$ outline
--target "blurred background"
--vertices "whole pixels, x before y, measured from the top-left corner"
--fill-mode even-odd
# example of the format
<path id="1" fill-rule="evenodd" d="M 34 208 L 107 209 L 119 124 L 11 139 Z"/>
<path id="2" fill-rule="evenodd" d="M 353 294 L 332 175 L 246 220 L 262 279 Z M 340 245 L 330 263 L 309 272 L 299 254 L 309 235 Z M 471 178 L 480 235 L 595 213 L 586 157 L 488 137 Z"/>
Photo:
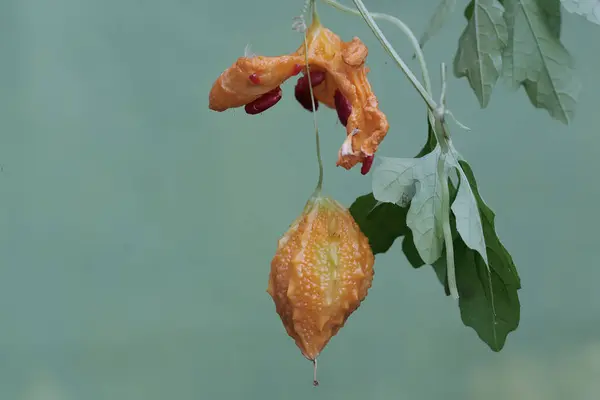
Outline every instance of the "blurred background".
<path id="1" fill-rule="evenodd" d="M 600 52 L 588 43 L 598 43 L 600 28 L 580 17 L 563 13 L 563 41 L 574 57 L 583 86 L 575 119 L 567 128 L 530 104 L 523 90 L 514 92 L 501 82 L 495 88 L 489 108 L 481 110 L 466 80 L 450 77 L 447 102 L 458 119 L 473 130 L 468 133 L 451 124 L 457 149 L 470 161 L 484 198 L 496 213 L 497 232 L 514 259 L 523 281 L 521 327 L 509 336 L 503 352 L 493 353 L 461 320 L 456 302 L 445 296 L 430 266 L 414 270 L 403 257 L 399 243 L 377 258 L 374 284 L 366 300 L 319 357 L 320 388 L 312 387 L 312 367 L 286 334 L 266 289 L 270 263 L 278 239 L 301 211 L 317 180 L 312 119 L 294 100 L 292 80 L 284 86 L 284 100 L 263 115 L 249 116 L 241 109 L 219 113 L 208 111 L 208 93 L 214 80 L 242 54 L 248 42 L 257 54 L 274 55 L 295 51 L 302 37 L 291 29 L 292 18 L 300 13 L 303 1 L 109 0 L 3 0 L 0 4 L 0 392 L 1 400 L 306 399 L 597 399 L 600 392 L 600 309 L 598 254 L 598 160 L 600 141 L 598 122 Z M 412 158 L 426 141 L 425 106 L 402 73 L 395 67 L 361 19 L 319 5 L 322 22 L 346 40 L 358 35 L 369 48 L 370 81 L 392 128 L 377 154 Z M 345 133 L 334 112 L 324 108 L 318 112 L 325 166 L 325 191 L 347 206 L 371 188 L 371 178 L 334 166 Z M 465 0 L 425 50 L 435 89 L 439 93 L 439 63 L 451 64 L 464 22 Z M 405 20 L 419 36 L 438 2 L 434 1 L 366 0 L 370 11 L 388 12 Z M 395 27 L 381 21 L 382 29 L 417 74 L 409 43 Z"/>

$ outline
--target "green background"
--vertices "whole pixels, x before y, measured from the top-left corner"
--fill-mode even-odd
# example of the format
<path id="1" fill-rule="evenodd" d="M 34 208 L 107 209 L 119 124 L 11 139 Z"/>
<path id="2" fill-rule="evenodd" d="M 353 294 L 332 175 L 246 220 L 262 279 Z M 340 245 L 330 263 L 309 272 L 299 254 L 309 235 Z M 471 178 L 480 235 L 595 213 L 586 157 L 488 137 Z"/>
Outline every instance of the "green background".
<path id="1" fill-rule="evenodd" d="M 312 369 L 284 330 L 266 290 L 269 268 L 277 241 L 298 214 L 314 188 L 317 176 L 312 119 L 294 100 L 291 80 L 284 87 L 284 98 L 275 108 L 259 116 L 247 116 L 242 109 L 219 113 L 208 111 L 208 93 L 214 80 L 241 55 L 248 42 L 257 54 L 275 55 L 294 51 L 302 37 L 291 29 L 292 17 L 299 14 L 303 1 L 2 0 L 0 8 L 0 398 L 8 400 L 297 399 L 597 399 L 600 388 L 600 309 L 598 254 L 598 185 L 600 28 L 580 17 L 564 13 L 563 41 L 574 57 L 583 85 L 575 120 L 568 128 L 531 105 L 522 89 L 515 93 L 502 83 L 495 88 L 489 108 L 481 110 L 465 79 L 449 81 L 448 103 L 458 119 L 473 129 L 468 133 L 451 124 L 455 145 L 473 167 L 482 195 L 496 213 L 497 232 L 516 262 L 523 283 L 521 324 L 501 353 L 492 353 L 470 328 L 462 326 L 456 302 L 445 296 L 430 266 L 414 270 L 404 258 L 398 241 L 388 254 L 377 256 L 375 281 L 367 299 L 319 357 L 320 388 L 311 387 Z M 412 157 L 426 140 L 425 106 L 402 73 L 395 67 L 361 19 L 320 5 L 321 21 L 346 39 L 359 35 L 369 47 L 370 81 L 391 126 L 378 155 Z M 318 111 L 325 165 L 325 191 L 347 206 L 370 189 L 370 178 L 334 166 L 345 133 L 332 110 Z M 445 28 L 425 47 L 435 89 L 439 94 L 439 63 L 451 64 L 464 23 L 462 0 Z M 421 34 L 438 1 L 366 1 L 369 10 L 393 13 Z M 380 24 L 408 64 L 418 73 L 408 42 L 393 25 Z"/>

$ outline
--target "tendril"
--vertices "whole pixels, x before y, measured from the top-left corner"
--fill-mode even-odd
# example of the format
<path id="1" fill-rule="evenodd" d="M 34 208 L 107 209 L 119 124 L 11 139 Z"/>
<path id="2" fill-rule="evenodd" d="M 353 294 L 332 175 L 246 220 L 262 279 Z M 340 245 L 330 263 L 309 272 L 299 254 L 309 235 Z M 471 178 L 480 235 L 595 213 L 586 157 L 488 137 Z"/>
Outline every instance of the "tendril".
<path id="1" fill-rule="evenodd" d="M 313 22 L 318 20 L 318 16 L 317 14 L 315 0 L 307 0 L 303 9 L 303 14 L 293 18 L 292 29 L 303 34 L 304 38 L 305 58 L 306 74 L 308 81 L 308 85 L 310 94 L 316 143 L 316 150 L 319 174 L 318 181 L 313 196 L 317 196 L 321 193 L 323 181 L 323 166 L 321 154 L 319 133 L 316 112 L 316 107 L 311 78 L 308 55 L 308 44 L 306 32 L 307 28 L 304 17 L 304 15 L 309 7 L 312 11 L 312 16 Z"/>

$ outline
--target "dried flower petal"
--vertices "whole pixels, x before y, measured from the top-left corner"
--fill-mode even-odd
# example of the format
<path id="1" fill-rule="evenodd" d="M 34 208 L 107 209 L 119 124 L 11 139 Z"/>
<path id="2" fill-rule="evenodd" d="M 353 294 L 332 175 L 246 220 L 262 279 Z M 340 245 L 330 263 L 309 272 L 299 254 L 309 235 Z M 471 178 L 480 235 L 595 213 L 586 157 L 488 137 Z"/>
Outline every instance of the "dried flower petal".
<path id="1" fill-rule="evenodd" d="M 272 261 L 269 282 L 267 291 L 273 299 L 278 313 L 289 336 L 293 338 L 305 357 L 314 361 L 329 341 L 344 325 L 350 314 L 356 310 L 367 295 L 368 290 L 372 285 L 374 257 L 368 241 L 347 209 L 336 201 L 328 197 L 317 196 L 310 199 L 303 212 L 294 222 L 286 234 L 279 240 L 277 251 Z"/>
<path id="2" fill-rule="evenodd" d="M 369 162 L 389 129 L 387 118 L 378 107 L 378 102 L 367 79 L 368 68 L 364 65 L 369 51 L 361 40 L 355 36 L 350 42 L 344 42 L 334 33 L 321 25 L 316 19 L 307 31 L 308 63 L 311 71 L 325 72 L 324 80 L 313 88 L 316 103 L 321 102 L 330 108 L 336 109 L 346 127 L 346 139 L 339 150 L 337 165 L 349 169 L 358 163 Z M 213 85 L 209 97 L 209 108 L 216 111 L 222 111 L 232 108 L 244 106 L 279 87 L 289 78 L 306 69 L 304 43 L 293 53 L 276 57 L 257 56 L 253 57 L 241 57 L 229 68 L 222 73 Z M 310 95 L 305 93 L 301 88 L 295 91 L 296 97 L 305 109 L 312 110 Z M 338 101 L 342 99 L 350 106 L 341 108 L 336 107 L 336 92 L 339 92 Z"/>
<path id="3" fill-rule="evenodd" d="M 361 40 L 355 36 L 350 42 L 342 42 L 340 38 L 332 32 L 322 26 L 313 24 L 307 33 L 309 41 L 309 63 L 327 71 L 327 77 L 324 83 L 314 88 L 315 98 L 320 102 L 331 108 L 336 109 L 343 124 L 346 112 L 351 111 L 347 119 L 346 130 L 347 136 L 346 141 L 339 150 L 337 165 L 350 169 L 359 162 L 364 162 L 368 157 L 373 156 L 389 128 L 386 116 L 378 109 L 378 102 L 367 79 L 368 68 L 364 64 L 369 51 Z M 345 107 L 340 116 L 340 110 L 336 106 L 335 96 L 337 91 L 351 107 Z M 298 54 L 305 54 L 302 47 L 298 49 Z"/>
<path id="4" fill-rule="evenodd" d="M 242 107 L 282 85 L 287 79 L 297 74 L 297 65 L 304 65 L 304 57 L 296 56 L 285 56 L 275 57 L 257 56 L 251 58 L 241 57 L 230 67 L 224 71 L 214 83 L 209 96 L 209 109 L 220 112 L 232 108 Z M 260 83 L 256 84 L 248 78 L 255 73 Z"/>

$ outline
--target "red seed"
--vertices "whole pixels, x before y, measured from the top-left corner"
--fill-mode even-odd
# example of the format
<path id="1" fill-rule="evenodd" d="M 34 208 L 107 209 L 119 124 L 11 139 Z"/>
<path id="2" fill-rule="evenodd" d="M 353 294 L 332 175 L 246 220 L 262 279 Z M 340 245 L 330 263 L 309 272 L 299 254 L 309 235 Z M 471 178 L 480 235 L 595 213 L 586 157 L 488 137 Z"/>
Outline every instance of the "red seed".
<path id="1" fill-rule="evenodd" d="M 307 87 L 307 85 L 303 86 L 304 85 L 296 85 L 295 90 L 295 97 L 298 102 L 307 110 L 312 112 L 313 108 L 311 98 L 310 91 Z M 318 110 L 319 102 L 314 98 L 315 107 L 315 111 Z"/>
<path id="2" fill-rule="evenodd" d="M 310 93 L 308 77 L 306 74 L 298 79 L 297 83 L 295 87 L 295 96 L 298 102 L 307 110 L 313 112 Z M 325 72 L 321 71 L 312 71 L 310 74 L 310 79 L 313 87 L 314 87 L 320 84 L 324 81 L 326 76 Z M 315 98 L 315 112 L 318 108 L 318 102 Z"/>
<path id="3" fill-rule="evenodd" d="M 310 74 L 310 81 L 312 85 L 312 87 L 314 87 L 320 84 L 324 81 L 326 76 L 325 72 L 321 71 L 311 71 Z M 305 75 L 299 79 L 303 79 L 307 82 L 304 84 L 308 85 L 308 79 L 307 75 Z"/>
<path id="4" fill-rule="evenodd" d="M 310 74 L 310 81 L 312 85 L 312 87 L 314 87 L 320 84 L 324 81 L 326 76 L 325 72 L 321 71 L 311 71 Z M 307 80 L 307 84 L 308 82 L 308 78 L 306 78 Z"/>
<path id="5" fill-rule="evenodd" d="M 352 107 L 350 103 L 340 91 L 336 90 L 334 97 L 334 101 L 339 120 L 345 126 L 347 125 L 348 119 L 352 112 Z"/>
<path id="6" fill-rule="evenodd" d="M 247 114 L 253 115 L 261 113 L 272 107 L 280 101 L 282 97 L 282 91 L 279 86 L 271 91 L 264 94 L 260 97 L 245 106 L 245 110 Z"/>
<path id="7" fill-rule="evenodd" d="M 295 88 L 296 91 L 300 91 L 305 92 L 303 91 L 308 91 L 308 82 L 306 78 L 306 76 L 301 76 L 297 81 Z"/>
<path id="8" fill-rule="evenodd" d="M 254 74 L 249 75 L 249 79 L 252 83 L 257 85 L 260 84 L 260 78 L 257 73 L 252 73 Z"/>
<path id="9" fill-rule="evenodd" d="M 370 170 L 373 163 L 374 156 L 372 154 L 371 156 L 366 156 L 362 164 L 361 170 L 361 174 L 364 175 L 366 175 Z"/>
<path id="10" fill-rule="evenodd" d="M 310 74 L 310 81 L 312 85 L 313 88 L 318 85 L 322 83 L 325 79 L 326 75 L 325 72 L 319 71 L 312 71 Z M 296 86 L 300 86 L 303 90 L 308 89 L 308 85 L 309 81 L 307 75 L 304 75 L 298 79 L 297 84 Z"/>
<path id="11" fill-rule="evenodd" d="M 302 70 L 304 68 L 301 65 L 297 64 L 295 64 L 292 71 L 292 76 L 298 75 Z"/>

